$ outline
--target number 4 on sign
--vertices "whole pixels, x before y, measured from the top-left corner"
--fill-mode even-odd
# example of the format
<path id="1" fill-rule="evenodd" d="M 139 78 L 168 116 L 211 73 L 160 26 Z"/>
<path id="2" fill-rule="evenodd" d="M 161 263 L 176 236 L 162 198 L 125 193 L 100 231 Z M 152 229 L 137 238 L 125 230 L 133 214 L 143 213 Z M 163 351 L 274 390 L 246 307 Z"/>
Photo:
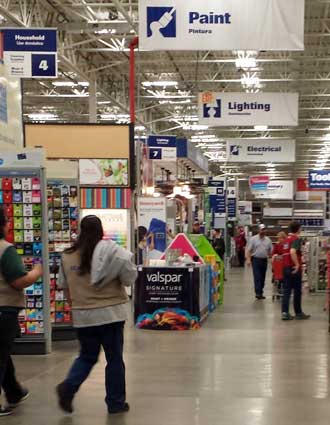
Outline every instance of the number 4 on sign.
<path id="1" fill-rule="evenodd" d="M 39 65 L 39 69 L 44 70 L 42 71 L 47 71 L 49 67 L 48 68 L 48 64 L 47 60 L 42 60 Z"/>

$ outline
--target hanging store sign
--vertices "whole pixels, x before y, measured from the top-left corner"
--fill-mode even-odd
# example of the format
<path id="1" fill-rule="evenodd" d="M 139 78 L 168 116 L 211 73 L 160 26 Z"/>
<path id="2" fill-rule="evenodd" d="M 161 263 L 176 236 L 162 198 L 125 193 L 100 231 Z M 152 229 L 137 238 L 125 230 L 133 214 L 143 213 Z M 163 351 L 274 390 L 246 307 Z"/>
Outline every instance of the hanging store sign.
<path id="1" fill-rule="evenodd" d="M 170 136 L 152 135 L 148 137 L 147 144 L 149 148 L 149 159 L 153 160 L 172 161 L 176 161 L 177 157 L 177 145 L 175 136 Z"/>
<path id="2" fill-rule="evenodd" d="M 227 140 L 227 162 L 247 162 L 251 163 L 268 162 L 281 162 L 279 163 L 295 162 L 295 141 L 288 139 L 233 139 Z"/>
<path id="3" fill-rule="evenodd" d="M 218 179 L 216 180 L 209 180 L 208 184 L 209 202 L 210 211 L 213 215 L 213 219 L 216 218 L 226 217 L 226 179 Z"/>
<path id="4" fill-rule="evenodd" d="M 4 62 L 7 68 L 9 75 L 13 77 L 24 78 L 53 78 L 57 77 L 57 29 L 29 29 L 13 28 L 11 29 L 5 29 L 0 31 L 0 35 Z"/>
<path id="5" fill-rule="evenodd" d="M 298 126 L 298 93 L 240 93 L 220 92 L 216 93 L 206 92 L 199 94 L 198 108 L 199 120 L 200 124 L 212 126 L 255 126 L 259 125 L 282 126 Z"/>
<path id="6" fill-rule="evenodd" d="M 263 190 L 254 190 L 251 186 L 251 190 L 255 197 L 255 198 L 264 199 L 293 200 L 293 190 L 294 188 L 293 181 L 289 180 L 273 180 L 268 183 L 266 188 Z"/>
<path id="7" fill-rule="evenodd" d="M 141 48 L 147 50 L 287 50 L 304 50 L 304 0 L 191 0 L 187 1 L 171 0 L 139 0 L 139 39 Z"/>
<path id="8" fill-rule="evenodd" d="M 269 176 L 251 176 L 249 179 L 249 185 L 252 192 L 263 191 L 267 190 L 268 185 L 270 181 L 270 180 Z"/>
<path id="9" fill-rule="evenodd" d="M 308 181 L 308 185 L 309 189 L 330 190 L 330 170 L 310 170 L 309 172 Z"/>

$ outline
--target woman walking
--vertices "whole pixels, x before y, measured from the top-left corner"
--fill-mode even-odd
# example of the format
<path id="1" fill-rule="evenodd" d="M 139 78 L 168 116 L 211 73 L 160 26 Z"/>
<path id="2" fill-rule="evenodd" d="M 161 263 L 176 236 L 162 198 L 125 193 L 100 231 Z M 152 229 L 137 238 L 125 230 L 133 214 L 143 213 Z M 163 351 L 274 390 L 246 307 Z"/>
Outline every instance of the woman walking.
<path id="1" fill-rule="evenodd" d="M 59 284 L 66 292 L 67 298 L 72 304 L 73 321 L 76 328 L 80 345 L 80 354 L 73 364 L 65 380 L 56 387 L 60 406 L 65 412 L 73 413 L 73 398 L 97 362 L 102 346 L 105 353 L 107 364 L 105 371 L 106 397 L 106 402 L 109 414 L 129 411 L 129 406 L 126 400 L 125 377 L 125 368 L 123 357 L 124 324 L 127 317 L 126 304 L 128 300 L 125 287 L 134 283 L 137 273 L 132 254 L 121 248 L 112 241 L 103 241 L 103 230 L 101 221 L 98 217 L 90 215 L 85 217 L 81 222 L 79 237 L 74 245 L 65 251 L 62 257 L 62 264 Z"/>
<path id="2" fill-rule="evenodd" d="M 8 222 L 6 217 L 2 208 L 0 208 L 0 394 L 3 388 L 8 405 L 4 406 L 0 406 L 0 417 L 12 414 L 14 408 L 29 396 L 29 391 L 19 383 L 16 378 L 14 365 L 10 355 L 14 341 L 18 333 L 19 329 L 18 317 L 19 311 L 25 308 L 24 288 L 29 287 L 42 276 L 42 269 L 41 265 L 37 265 L 33 270 L 28 273 L 25 271 L 23 263 L 14 246 L 5 240 L 8 230 Z"/>

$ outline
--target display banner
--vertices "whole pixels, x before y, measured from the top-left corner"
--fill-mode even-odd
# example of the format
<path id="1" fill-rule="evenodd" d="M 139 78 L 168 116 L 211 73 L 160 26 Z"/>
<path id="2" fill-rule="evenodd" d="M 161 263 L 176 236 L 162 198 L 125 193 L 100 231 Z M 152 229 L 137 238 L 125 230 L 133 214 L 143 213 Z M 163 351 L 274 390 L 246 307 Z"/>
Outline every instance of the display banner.
<path id="1" fill-rule="evenodd" d="M 3 46 L 3 56 L 6 67 L 10 76 L 22 78 L 51 78 L 57 77 L 57 29 L 34 29 L 11 28 L 1 30 L 0 35 Z"/>
<path id="2" fill-rule="evenodd" d="M 199 286 L 197 270 L 185 268 L 168 268 L 164 267 L 158 268 L 149 267 L 140 269 L 135 287 L 134 308 L 135 323 L 137 328 L 141 329 L 162 330 L 185 330 L 199 328 L 199 309 L 198 290 Z"/>
<path id="3" fill-rule="evenodd" d="M 309 189 L 330 190 L 330 170 L 311 170 L 309 171 L 308 180 L 308 185 Z"/>
<path id="4" fill-rule="evenodd" d="M 144 50 L 273 50 L 304 50 L 304 0 L 188 0 L 139 0 L 139 39 L 140 47 Z"/>
<path id="5" fill-rule="evenodd" d="M 166 224 L 167 220 L 166 207 L 166 198 L 143 197 L 139 197 L 137 203 L 137 209 L 138 213 L 137 217 L 138 227 L 138 247 L 141 253 L 147 255 L 149 259 L 159 259 L 166 249 L 166 241 L 167 237 Z"/>
<path id="6" fill-rule="evenodd" d="M 199 123 L 204 125 L 215 126 L 255 126 L 259 125 L 274 126 L 298 126 L 298 93 L 276 93 L 272 92 L 264 93 L 224 92 L 219 92 L 213 93 L 209 92 L 199 93 L 198 106 Z"/>
<path id="7" fill-rule="evenodd" d="M 215 180 L 209 180 L 208 185 L 209 200 L 210 210 L 213 216 L 213 220 L 216 218 L 226 217 L 226 179 L 219 179 Z"/>
<path id="8" fill-rule="evenodd" d="M 266 191 L 269 183 L 270 181 L 270 177 L 268 176 L 262 176 L 258 175 L 260 176 L 251 176 L 249 179 L 249 185 L 252 192 L 261 191 Z"/>
<path id="9" fill-rule="evenodd" d="M 170 161 L 176 161 L 177 157 L 177 145 L 175 136 L 170 136 L 150 135 L 148 138 L 147 143 L 149 150 L 149 159 L 153 160 Z"/>
<path id="10" fill-rule="evenodd" d="M 124 158 L 120 159 L 79 159 L 79 181 L 82 186 L 128 186 L 128 160 Z"/>
<path id="11" fill-rule="evenodd" d="M 233 139 L 227 140 L 227 162 L 247 162 L 251 163 L 268 162 L 275 162 L 280 163 L 295 162 L 295 141 L 290 139 L 269 139 L 266 138 L 262 139 Z"/>
<path id="12" fill-rule="evenodd" d="M 9 77 L 7 70 L 0 57 L 0 148 L 17 149 L 23 148 L 22 112 L 21 84 L 19 79 Z"/>
<path id="13" fill-rule="evenodd" d="M 289 200 L 293 200 L 293 194 L 294 188 L 293 181 L 289 180 L 274 180 L 269 182 L 266 189 L 262 190 L 252 191 L 255 197 L 261 199 L 268 199 Z"/>

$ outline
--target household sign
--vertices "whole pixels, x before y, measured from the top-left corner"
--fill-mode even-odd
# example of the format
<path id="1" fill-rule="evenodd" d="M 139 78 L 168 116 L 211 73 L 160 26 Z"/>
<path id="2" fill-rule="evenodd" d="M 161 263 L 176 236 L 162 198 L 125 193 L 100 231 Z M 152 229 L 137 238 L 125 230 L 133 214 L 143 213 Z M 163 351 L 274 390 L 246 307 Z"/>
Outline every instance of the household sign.
<path id="1" fill-rule="evenodd" d="M 57 33 L 56 29 L 24 29 L 16 28 L 14 29 L 5 29 L 1 31 L 1 36 L 3 40 L 3 54 L 4 62 L 8 70 L 10 76 L 22 78 L 51 78 L 57 77 Z"/>
<path id="2" fill-rule="evenodd" d="M 149 50 L 300 50 L 304 50 L 304 0 L 188 0 L 139 0 L 139 37 L 141 49 Z"/>
<path id="3" fill-rule="evenodd" d="M 243 126 L 266 125 L 293 126 L 298 126 L 298 93 L 240 93 L 221 92 L 215 93 L 207 92 L 199 94 L 198 111 L 200 124 L 214 126 Z"/>

